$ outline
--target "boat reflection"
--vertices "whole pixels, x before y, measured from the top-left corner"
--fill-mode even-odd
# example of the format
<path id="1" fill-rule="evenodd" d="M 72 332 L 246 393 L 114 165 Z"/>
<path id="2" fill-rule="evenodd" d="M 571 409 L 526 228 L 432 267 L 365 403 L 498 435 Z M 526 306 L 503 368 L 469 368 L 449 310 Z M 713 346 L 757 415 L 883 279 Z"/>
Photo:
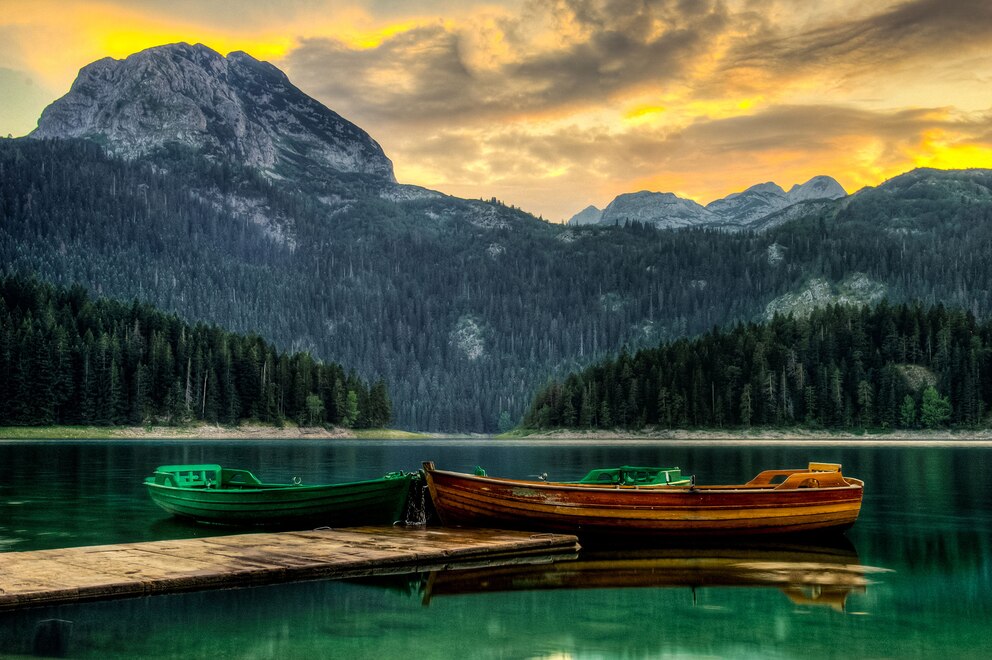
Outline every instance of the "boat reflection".
<path id="1" fill-rule="evenodd" d="M 506 566 L 479 569 L 438 571 L 427 574 L 423 587 L 423 604 L 428 606 L 435 597 L 481 593 L 537 590 L 687 587 L 693 590 L 706 587 L 777 587 L 796 605 L 822 606 L 843 612 L 850 593 L 864 593 L 871 582 L 869 575 L 888 570 L 862 565 L 855 548 L 844 536 L 815 545 L 784 542 L 726 546 L 710 545 L 676 546 L 620 550 L 601 549 L 583 550 L 575 560 L 541 564 Z"/>

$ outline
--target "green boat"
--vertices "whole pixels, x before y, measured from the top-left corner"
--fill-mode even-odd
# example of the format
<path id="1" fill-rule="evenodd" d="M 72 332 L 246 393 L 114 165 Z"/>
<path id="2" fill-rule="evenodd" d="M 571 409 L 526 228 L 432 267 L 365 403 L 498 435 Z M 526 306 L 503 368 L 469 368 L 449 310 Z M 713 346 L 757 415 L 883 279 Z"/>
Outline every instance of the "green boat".
<path id="1" fill-rule="evenodd" d="M 408 495 L 414 479 L 419 479 L 419 473 L 392 472 L 379 479 L 324 485 L 303 485 L 297 477 L 292 484 L 263 483 L 248 470 L 223 468 L 215 464 L 159 466 L 144 482 L 153 501 L 170 514 L 199 522 L 240 526 L 266 526 L 317 525 L 352 526 L 391 524 L 403 518 Z"/>

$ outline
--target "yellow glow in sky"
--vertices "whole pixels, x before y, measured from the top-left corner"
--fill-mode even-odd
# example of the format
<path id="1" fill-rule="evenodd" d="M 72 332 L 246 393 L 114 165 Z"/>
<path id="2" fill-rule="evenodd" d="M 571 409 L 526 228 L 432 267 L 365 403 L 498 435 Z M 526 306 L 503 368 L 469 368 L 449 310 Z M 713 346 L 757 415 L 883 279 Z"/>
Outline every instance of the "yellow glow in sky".
<path id="1" fill-rule="evenodd" d="M 220 27 L 206 26 L 161 13 L 150 13 L 111 4 L 68 1 L 63 3 L 39 2 L 20 2 L 13 0 L 18 9 L 13 18 L 0 16 L 0 29 L 5 28 L 10 35 L 8 48 L 16 52 L 12 64 L 38 77 L 45 84 L 65 90 L 74 78 L 78 69 L 88 63 L 105 57 L 122 58 L 150 47 L 183 41 L 205 44 L 225 54 L 233 50 L 246 50 L 261 59 L 276 59 L 285 55 L 294 44 L 295 38 L 275 28 L 237 33 Z"/>
<path id="2" fill-rule="evenodd" d="M 639 123 L 644 121 L 657 119 L 657 116 L 666 111 L 665 106 L 655 105 L 648 105 L 644 106 L 637 106 L 627 111 L 624 115 L 624 119 L 628 120 L 632 122 Z"/>
<path id="3" fill-rule="evenodd" d="M 944 169 L 989 168 L 992 164 L 992 146 L 957 141 L 944 131 L 938 130 L 933 130 L 925 132 L 918 152 L 913 155 L 914 166 Z"/>
<path id="4" fill-rule="evenodd" d="M 992 11 L 987 3 L 948 0 L 942 5 L 911 0 L 841 0 L 831 3 L 757 3 L 741 0 L 682 8 L 633 2 L 625 13 L 603 0 L 591 0 L 574 12 L 570 3 L 535 3 L 519 0 L 426 0 L 392 3 L 363 0 L 286 0 L 276 5 L 264 0 L 6 0 L 0 16 L 0 98 L 16 99 L 0 105 L 0 135 L 30 132 L 43 106 L 65 93 L 80 67 L 103 57 L 122 58 L 145 48 L 179 41 L 202 43 L 224 54 L 240 49 L 282 68 L 303 90 L 368 131 L 383 146 L 401 180 L 471 197 L 497 196 L 534 213 L 560 221 L 591 203 L 603 208 L 617 194 L 645 188 L 674 192 L 704 203 L 759 182 L 775 181 L 786 188 L 818 174 L 830 174 L 850 191 L 919 166 L 946 168 L 992 167 L 992 98 L 987 93 L 992 74 Z"/>

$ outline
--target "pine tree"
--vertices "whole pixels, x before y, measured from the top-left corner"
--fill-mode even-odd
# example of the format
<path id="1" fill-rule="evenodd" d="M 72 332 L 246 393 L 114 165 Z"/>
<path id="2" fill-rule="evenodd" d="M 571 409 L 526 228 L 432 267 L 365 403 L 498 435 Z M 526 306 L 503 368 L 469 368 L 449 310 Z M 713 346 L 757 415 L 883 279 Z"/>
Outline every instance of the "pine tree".
<path id="1" fill-rule="evenodd" d="M 803 396 L 805 411 L 804 421 L 807 426 L 814 426 L 818 423 L 816 389 L 812 386 L 806 386 L 803 390 Z"/>
<path id="2" fill-rule="evenodd" d="M 607 401 L 604 399 L 601 403 L 598 418 L 599 416 L 599 423 L 597 427 L 607 429 L 613 428 L 613 421 L 610 413 L 610 409 Z"/>
<path id="3" fill-rule="evenodd" d="M 109 387 L 108 391 L 109 403 L 107 410 L 110 424 L 115 425 L 121 425 L 126 421 L 128 408 L 127 401 L 127 393 L 126 383 L 122 382 L 123 377 L 121 366 L 112 358 L 109 373 Z"/>
<path id="4" fill-rule="evenodd" d="M 920 414 L 920 420 L 925 428 L 932 429 L 943 426 L 947 423 L 951 416 L 951 404 L 946 398 L 941 396 L 934 386 L 929 386 L 924 390 Z"/>
<path id="5" fill-rule="evenodd" d="M 752 392 L 750 382 L 743 387 L 740 398 L 740 416 L 741 424 L 746 427 L 750 427 L 753 413 L 753 408 L 751 392 Z"/>
<path id="6" fill-rule="evenodd" d="M 376 428 L 384 428 L 390 424 L 392 416 L 392 406 L 385 383 L 382 379 L 375 382 L 369 392 L 369 405 L 370 411 L 369 416 L 370 422 L 370 426 Z"/>
<path id="7" fill-rule="evenodd" d="M 659 422 L 665 427 L 670 429 L 673 425 L 673 413 L 670 394 L 668 388 L 663 386 L 659 390 L 657 406 L 658 408 L 658 416 Z"/>
<path id="8" fill-rule="evenodd" d="M 6 425 L 13 422 L 11 408 L 12 396 L 11 379 L 13 367 L 12 356 L 12 331 L 4 300 L 0 297 L 0 374 L 4 375 L 0 379 L 0 421 L 0 425 Z"/>
<path id="9" fill-rule="evenodd" d="M 592 428 L 595 414 L 595 404 L 591 389 L 588 385 L 583 387 L 578 420 L 578 424 L 579 428 L 586 429 Z M 507 412 L 507 417 L 509 420 L 509 413 Z"/>
<path id="10" fill-rule="evenodd" d="M 561 426 L 568 428 L 574 428 L 577 426 L 578 416 L 574 405 L 572 402 L 572 397 L 567 391 L 562 395 L 561 420 L 560 418 Z"/>
<path id="11" fill-rule="evenodd" d="M 862 380 L 858 382 L 857 395 L 857 402 L 859 407 L 858 414 L 859 425 L 863 427 L 871 426 L 872 422 L 872 410 L 873 394 L 871 384 L 866 380 Z"/>
<path id="12" fill-rule="evenodd" d="M 308 426 L 318 426 L 323 422 L 324 410 L 324 404 L 320 397 L 312 393 L 306 397 L 307 418 Z"/>
<path id="13" fill-rule="evenodd" d="M 345 408 L 345 414 L 342 420 L 342 425 L 346 427 L 352 427 L 358 422 L 360 413 L 358 403 L 358 396 L 354 389 L 350 389 L 347 393 Z"/>
<path id="14" fill-rule="evenodd" d="M 131 402 L 131 407 L 128 421 L 132 424 L 142 424 L 150 414 L 150 407 L 148 389 L 148 369 L 146 365 L 142 363 L 137 366 L 134 375 L 134 382 L 133 386 L 134 396 Z"/>
<path id="15" fill-rule="evenodd" d="M 916 416 L 917 410 L 916 403 L 912 396 L 907 394 L 904 398 L 900 408 L 900 415 L 899 419 L 901 428 L 914 428 L 916 425 Z"/>

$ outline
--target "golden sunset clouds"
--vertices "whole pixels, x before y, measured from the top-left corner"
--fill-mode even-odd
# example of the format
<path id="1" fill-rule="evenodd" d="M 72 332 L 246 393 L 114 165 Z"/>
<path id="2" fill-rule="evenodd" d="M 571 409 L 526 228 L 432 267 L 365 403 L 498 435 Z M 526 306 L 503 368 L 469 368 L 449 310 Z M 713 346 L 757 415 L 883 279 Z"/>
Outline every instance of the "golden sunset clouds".
<path id="1" fill-rule="evenodd" d="M 0 94 L 22 100 L 0 111 L 0 133 L 29 131 L 43 106 L 66 91 L 78 68 L 103 56 L 121 57 L 143 48 L 175 41 L 201 42 L 222 52 L 242 50 L 280 66 L 301 89 L 369 131 L 395 163 L 397 179 L 468 197 L 496 197 L 559 221 L 591 203 L 602 207 L 618 193 L 645 189 L 670 191 L 705 202 L 769 179 L 787 187 L 818 174 L 830 174 L 851 191 L 915 167 L 992 167 L 992 2 L 917 0 L 899 2 L 663 1 L 576 0 L 497 2 L 406 2 L 383 0 L 345 3 L 314 0 L 194 3 L 189 1 L 8 2 L 0 27 Z"/>

